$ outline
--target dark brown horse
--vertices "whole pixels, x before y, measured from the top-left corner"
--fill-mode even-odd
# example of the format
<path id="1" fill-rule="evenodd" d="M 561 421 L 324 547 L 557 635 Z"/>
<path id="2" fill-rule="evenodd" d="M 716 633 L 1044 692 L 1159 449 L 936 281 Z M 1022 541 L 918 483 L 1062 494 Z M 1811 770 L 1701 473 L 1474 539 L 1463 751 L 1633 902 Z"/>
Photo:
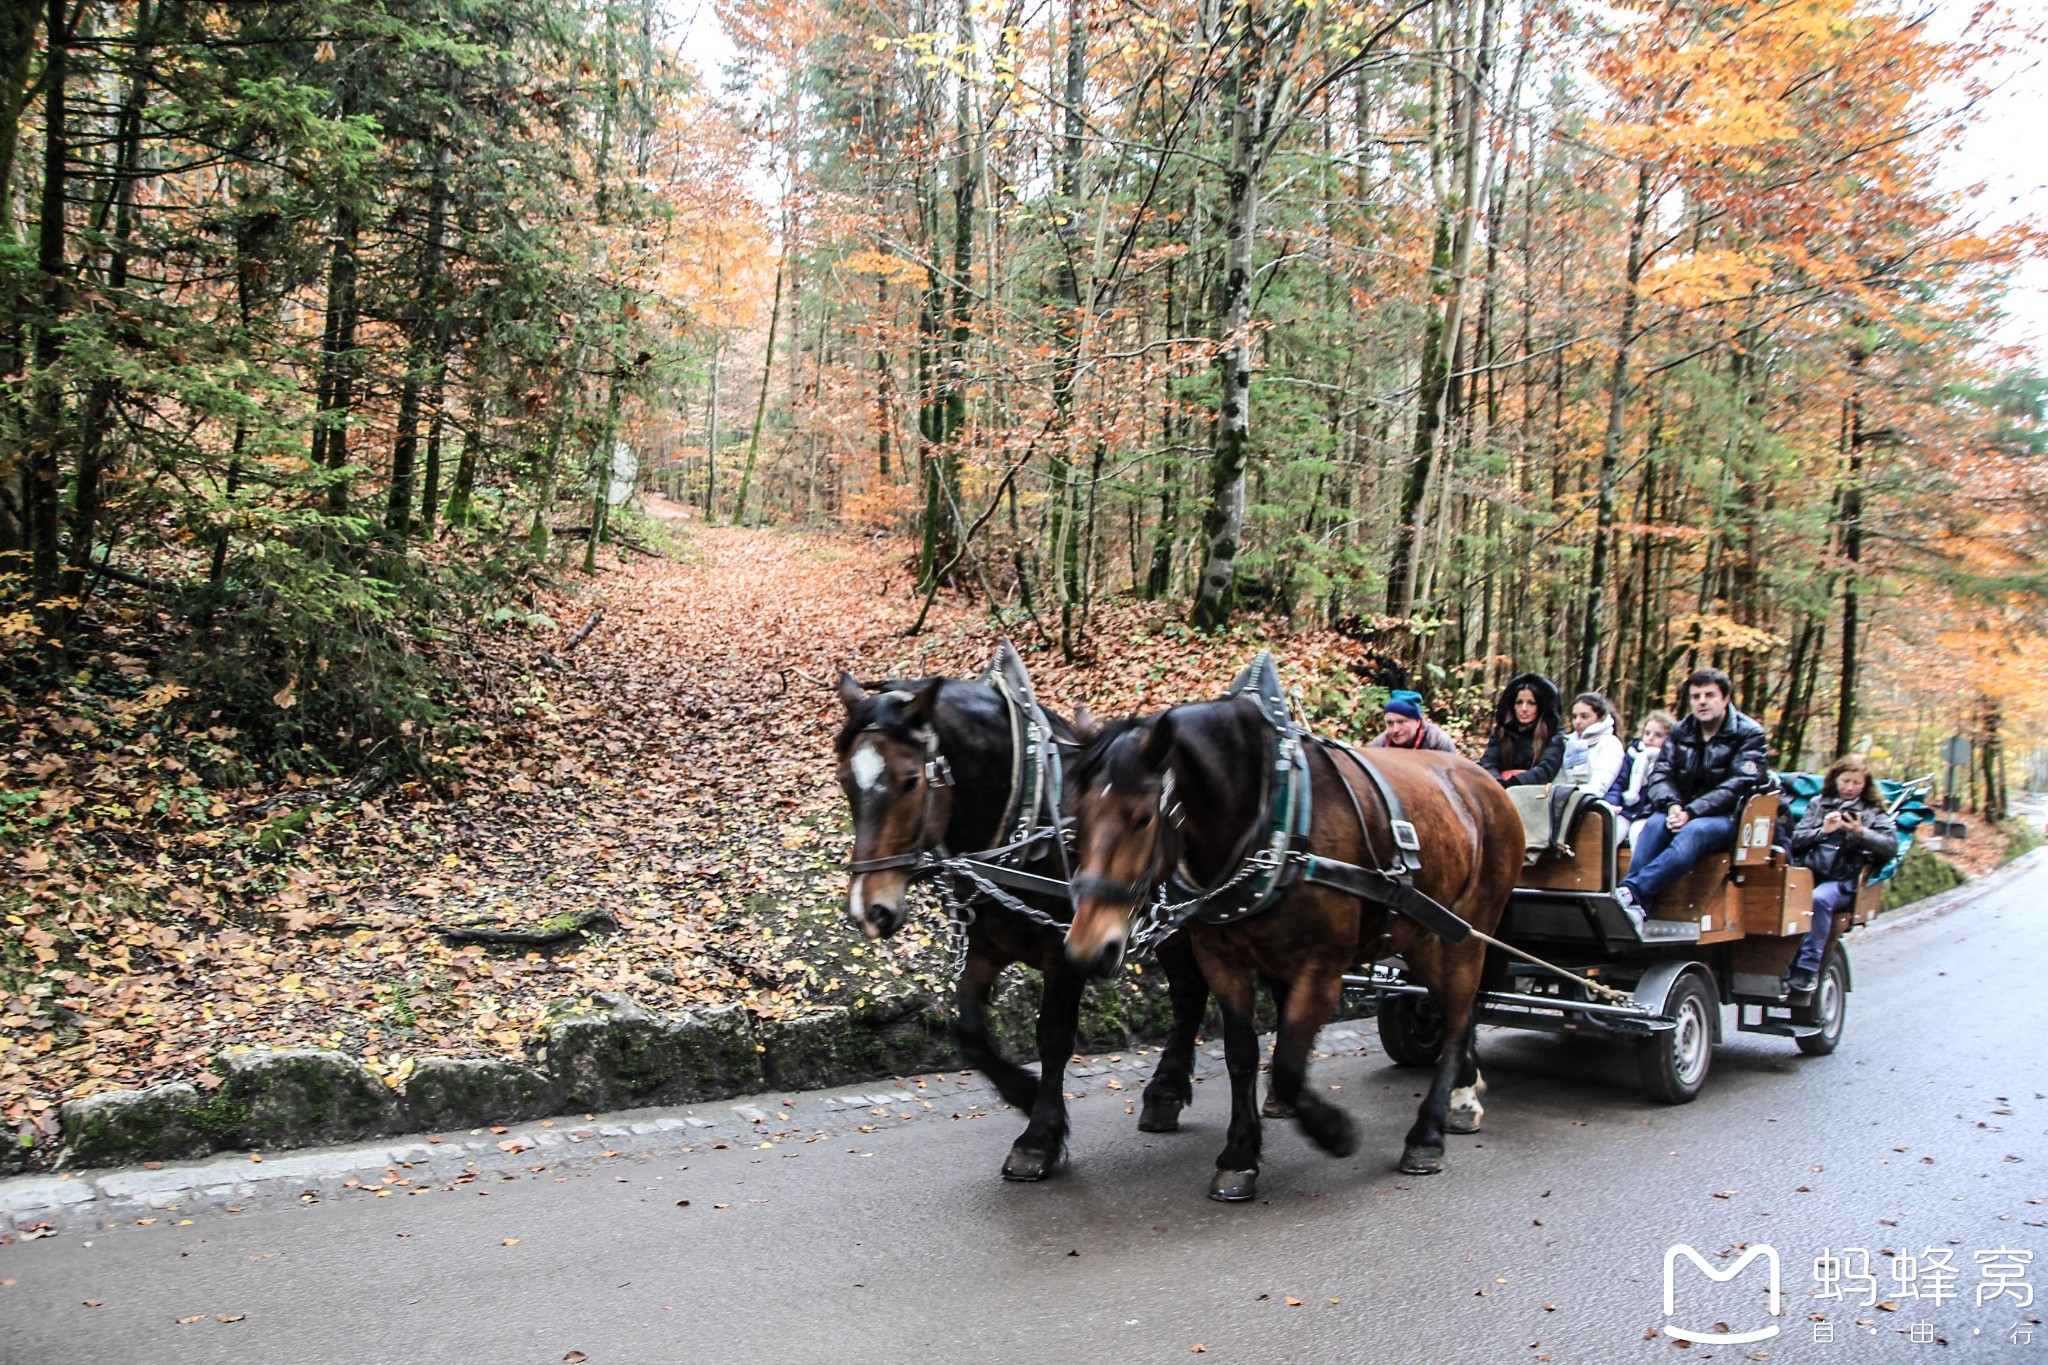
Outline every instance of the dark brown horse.
<path id="1" fill-rule="evenodd" d="M 1017 750 L 1009 701 L 993 685 L 936 677 L 862 684 L 843 672 L 836 687 L 847 718 L 837 738 L 838 778 L 853 813 L 855 843 L 846 903 L 847 919 L 869 937 L 891 936 L 905 923 L 907 891 L 942 851 L 954 854 L 990 849 L 1003 840 L 1005 816 L 1016 811 Z M 1064 928 L 1073 908 L 1064 895 L 1017 894 L 1027 914 L 985 897 L 976 902 L 956 991 L 956 1039 L 967 1062 L 989 1076 L 1007 1102 L 1031 1115 L 1002 1168 L 1008 1180 L 1041 1180 L 1060 1166 L 1069 1129 L 1063 1089 L 1064 1069 L 1073 1052 L 1085 975 L 1063 952 Z M 1179 1109 L 1192 1102 L 1191 1058 L 1209 992 L 1184 936 L 1177 936 L 1160 950 L 1175 1022 L 1144 1097 L 1139 1127 L 1152 1133 L 1177 1130 Z M 1044 973 L 1044 991 L 1036 1032 L 1038 1075 L 1000 1055 L 989 1033 L 987 1005 L 1002 969 L 1019 961 Z M 1022 870 L 1065 879 L 1055 840 L 1047 838 Z M 1081 739 L 1069 722 L 1047 711 L 1055 742 L 1071 757 Z"/>
<path id="2" fill-rule="evenodd" d="M 1430 993 L 1443 1019 L 1443 1048 L 1434 1081 L 1406 1138 L 1400 1170 L 1418 1175 L 1442 1170 L 1446 1132 L 1476 1132 L 1483 1110 L 1472 1020 L 1485 949 L 1470 936 L 1454 946 L 1388 905 L 1398 897 L 1350 895 L 1303 878 L 1262 911 L 1228 922 L 1187 921 L 1197 959 L 1223 1010 L 1233 1108 L 1229 1131 L 1211 1186 L 1211 1197 L 1231 1202 L 1254 1197 L 1263 1135 L 1254 1093 L 1259 1056 L 1252 1010 L 1256 976 L 1281 985 L 1281 1021 L 1272 1066 L 1271 1097 L 1293 1111 L 1307 1137 L 1332 1155 L 1350 1155 L 1358 1141 L 1352 1117 L 1303 1086 L 1310 1047 L 1338 1003 L 1344 972 L 1391 952 Z M 1280 734 L 1266 712 L 1251 697 L 1237 696 L 1114 723 L 1099 734 L 1069 772 L 1077 792 L 1076 913 L 1066 943 L 1077 968 L 1113 971 L 1131 938 L 1135 906 L 1174 875 L 1200 889 L 1229 884 L 1267 839 Z M 1520 872 L 1524 835 L 1515 809 L 1490 775 L 1461 757 L 1427 752 L 1373 750 L 1370 757 L 1417 833 L 1421 853 L 1412 886 L 1483 933 L 1495 931 Z M 1387 803 L 1355 755 L 1313 739 L 1302 744 L 1312 798 L 1305 842 L 1314 855 L 1368 870 L 1401 868 Z"/>

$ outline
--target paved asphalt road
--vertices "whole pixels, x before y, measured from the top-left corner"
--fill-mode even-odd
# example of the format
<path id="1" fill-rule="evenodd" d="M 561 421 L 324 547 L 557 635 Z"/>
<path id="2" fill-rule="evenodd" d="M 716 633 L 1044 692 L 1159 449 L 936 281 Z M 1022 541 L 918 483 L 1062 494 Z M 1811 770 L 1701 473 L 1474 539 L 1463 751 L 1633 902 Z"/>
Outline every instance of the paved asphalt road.
<path id="1" fill-rule="evenodd" d="M 390 1171 L 381 1198 L 326 1180 L 315 1203 L 282 1191 L 161 1210 L 81 1206 L 99 1222 L 0 1248 L 0 1358 L 12 1362 L 452 1362 L 1109 1361 L 1213 1361 L 1606 1362 L 1673 1357 L 1661 1338 L 1664 1251 L 1681 1240 L 1722 1266 L 1743 1243 L 1770 1243 L 1783 1258 L 1784 1332 L 1760 1345 L 1691 1347 L 1683 1359 L 2048 1361 L 2048 1304 L 2021 1305 L 2019 1281 L 1984 1270 L 1978 1252 L 2023 1251 L 2025 1290 L 2048 1290 L 2048 1061 L 2048 861 L 2028 868 L 1945 913 L 1857 934 L 1847 1041 L 1834 1058 L 1806 1059 L 1786 1040 L 1731 1034 L 1697 1103 L 1662 1109 L 1640 1097 L 1628 1054 L 1600 1044 L 1490 1031 L 1486 1132 L 1454 1141 L 1447 1174 L 1411 1179 L 1391 1172 L 1419 1085 L 1359 1036 L 1326 1036 L 1334 1053 L 1311 1073 L 1362 1117 L 1366 1142 L 1356 1158 L 1333 1162 L 1271 1123 L 1261 1203 L 1226 1208 L 1203 1198 L 1226 1101 L 1214 1059 L 1183 1133 L 1144 1137 L 1126 1112 L 1134 1064 L 1077 1080 L 1075 1165 L 1045 1186 L 1004 1185 L 995 1173 L 1019 1120 L 952 1076 L 872 1111 L 807 1096 L 747 1123 L 720 1105 L 721 1128 L 597 1126 L 573 1146 L 554 1130 L 539 1151 L 505 1155 L 487 1133 Z M 1702 1329 L 1764 1325 L 1761 1261 L 1725 1286 L 1681 1275 L 1679 1317 Z M 1920 1257 L 1947 1248 L 1961 1299 L 1933 1305 L 1900 1296 L 1889 1252 Z M 1854 1274 L 1862 1247 L 1890 1310 L 1815 1297 L 1814 1260 L 1826 1247 Z"/>

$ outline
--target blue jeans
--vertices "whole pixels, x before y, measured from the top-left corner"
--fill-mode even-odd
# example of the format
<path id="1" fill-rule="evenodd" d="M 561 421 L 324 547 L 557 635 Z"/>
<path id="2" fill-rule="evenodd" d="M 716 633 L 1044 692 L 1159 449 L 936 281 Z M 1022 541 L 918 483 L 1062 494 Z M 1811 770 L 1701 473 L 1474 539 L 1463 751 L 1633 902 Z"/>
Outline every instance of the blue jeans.
<path id="1" fill-rule="evenodd" d="M 1812 901 L 1812 927 L 1804 939 L 1793 964 L 1793 970 L 1817 972 L 1822 962 L 1829 937 L 1832 919 L 1835 914 L 1853 910 L 1857 889 L 1853 881 L 1830 881 L 1815 885 Z"/>
<path id="2" fill-rule="evenodd" d="M 1628 876 L 1622 882 L 1646 909 L 1654 898 L 1678 880 L 1705 855 L 1733 848 L 1738 823 L 1733 815 L 1694 817 L 1674 835 L 1662 816 L 1654 816 L 1636 837 Z"/>

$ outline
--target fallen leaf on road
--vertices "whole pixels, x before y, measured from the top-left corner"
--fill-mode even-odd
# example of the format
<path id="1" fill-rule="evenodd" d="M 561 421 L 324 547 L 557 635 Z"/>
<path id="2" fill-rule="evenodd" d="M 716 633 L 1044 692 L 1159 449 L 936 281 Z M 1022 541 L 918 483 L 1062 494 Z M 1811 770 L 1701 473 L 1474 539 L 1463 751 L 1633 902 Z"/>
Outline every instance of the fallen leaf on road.
<path id="1" fill-rule="evenodd" d="M 180 1317 L 174 1320 L 179 1324 L 188 1324 L 202 1320 L 208 1315 L 202 1314 Z"/>
<path id="2" fill-rule="evenodd" d="M 571 1350 L 562 1358 L 566 1365 L 579 1365 L 587 1360 L 587 1355 L 579 1350 Z"/>
<path id="3" fill-rule="evenodd" d="M 1717 1199 L 1730 1199 L 1740 1191 L 1732 1189 L 1716 1192 L 1711 1196 Z"/>
<path id="4" fill-rule="evenodd" d="M 1284 1299 L 1286 1305 L 1292 1307 L 1302 1306 L 1303 1300 L 1289 1296 Z"/>
<path id="5" fill-rule="evenodd" d="M 245 1320 L 246 1314 L 236 1313 L 238 1314 L 221 1314 L 215 1316 L 218 1322 L 225 1323 L 236 1323 Z"/>
<path id="6" fill-rule="evenodd" d="M 676 1207 L 688 1207 L 692 1204 L 688 1198 L 676 1200 Z"/>
<path id="7" fill-rule="evenodd" d="M 102 1306 L 104 1301 L 93 1299 L 88 1299 L 83 1301 L 83 1305 L 89 1308 L 96 1308 Z"/>
<path id="8" fill-rule="evenodd" d="M 508 1238 L 502 1240 L 501 1244 L 508 1247 L 517 1245 L 521 1242 L 519 1238 Z"/>

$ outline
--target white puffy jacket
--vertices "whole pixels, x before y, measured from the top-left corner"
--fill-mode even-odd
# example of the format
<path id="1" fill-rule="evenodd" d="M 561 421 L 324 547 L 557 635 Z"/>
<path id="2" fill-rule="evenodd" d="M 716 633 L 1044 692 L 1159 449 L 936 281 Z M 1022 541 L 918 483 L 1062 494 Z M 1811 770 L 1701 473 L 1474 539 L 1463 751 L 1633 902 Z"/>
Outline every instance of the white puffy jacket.
<path id="1" fill-rule="evenodd" d="M 1600 720 L 1582 732 L 1568 736 L 1559 782 L 1582 790 L 1593 796 L 1604 797 L 1621 771 L 1625 758 L 1624 746 L 1615 735 L 1612 718 Z"/>

